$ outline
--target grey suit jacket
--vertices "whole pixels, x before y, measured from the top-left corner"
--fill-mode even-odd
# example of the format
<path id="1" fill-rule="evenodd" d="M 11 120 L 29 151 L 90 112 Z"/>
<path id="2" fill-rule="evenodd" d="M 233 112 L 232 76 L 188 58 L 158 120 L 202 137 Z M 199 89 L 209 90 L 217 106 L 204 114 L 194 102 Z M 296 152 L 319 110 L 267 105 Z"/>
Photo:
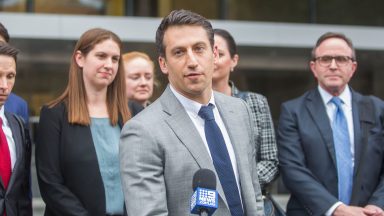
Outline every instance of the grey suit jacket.
<path id="1" fill-rule="evenodd" d="M 147 215 L 172 215 L 177 216 L 190 215 L 189 206 L 190 199 L 193 192 L 192 185 L 192 179 L 195 172 L 202 167 L 215 171 L 212 161 L 196 128 L 183 107 L 168 87 L 159 99 L 127 123 L 122 130 L 120 145 L 120 165 L 122 181 L 128 215 L 142 216 Z M 240 188 L 245 215 L 263 215 L 263 204 L 257 174 L 255 159 L 256 151 L 252 140 L 256 132 L 251 125 L 249 110 L 242 100 L 215 93 L 215 102 L 226 126 L 235 152 L 238 168 Z M 219 206 L 214 215 L 225 216 L 230 214 L 222 187 L 218 179 L 217 190 L 219 194 Z"/>

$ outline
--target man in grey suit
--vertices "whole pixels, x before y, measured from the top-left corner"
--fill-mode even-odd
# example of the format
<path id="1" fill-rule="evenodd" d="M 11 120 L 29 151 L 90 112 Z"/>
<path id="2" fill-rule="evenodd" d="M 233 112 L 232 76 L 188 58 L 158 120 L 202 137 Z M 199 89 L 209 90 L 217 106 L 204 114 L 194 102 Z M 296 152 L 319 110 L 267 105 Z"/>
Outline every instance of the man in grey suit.
<path id="1" fill-rule="evenodd" d="M 217 93 L 212 91 L 212 75 L 217 55 L 214 45 L 212 25 L 206 19 L 195 13 L 184 10 L 175 10 L 163 19 L 156 33 L 156 42 L 159 53 L 159 62 L 162 72 L 167 75 L 170 83 L 160 98 L 129 121 L 123 128 L 120 143 L 120 165 L 123 187 L 128 215 L 142 216 L 147 215 L 168 215 L 175 216 L 190 215 L 189 204 L 193 192 L 192 185 L 192 179 L 195 172 L 201 168 L 206 168 L 214 171 L 217 177 L 217 190 L 219 195 L 218 208 L 214 214 L 219 216 L 236 215 L 264 215 L 262 197 L 258 180 L 255 160 L 256 152 L 253 142 L 256 131 L 253 128 L 249 110 L 242 100 Z M 223 165 L 225 172 L 232 174 L 234 185 L 227 182 L 230 177 L 222 179 L 223 171 L 215 159 L 218 154 L 213 146 L 212 141 L 206 141 L 211 134 L 205 133 L 205 121 L 200 115 L 200 107 L 213 108 L 214 118 L 222 134 L 221 138 L 225 141 L 221 147 L 225 150 L 229 162 Z M 230 187 L 236 192 L 231 194 L 227 193 Z"/>
<path id="2" fill-rule="evenodd" d="M 382 100 L 372 96 L 364 96 L 351 89 L 348 84 L 357 67 L 355 52 L 351 41 L 343 34 L 330 32 L 321 36 L 313 49 L 310 67 L 318 82 L 318 86 L 298 98 L 284 103 L 282 107 L 278 131 L 278 151 L 282 177 L 291 194 L 287 207 L 287 214 L 292 216 L 315 215 L 383 216 L 384 198 L 384 139 L 383 134 L 384 104 Z"/>

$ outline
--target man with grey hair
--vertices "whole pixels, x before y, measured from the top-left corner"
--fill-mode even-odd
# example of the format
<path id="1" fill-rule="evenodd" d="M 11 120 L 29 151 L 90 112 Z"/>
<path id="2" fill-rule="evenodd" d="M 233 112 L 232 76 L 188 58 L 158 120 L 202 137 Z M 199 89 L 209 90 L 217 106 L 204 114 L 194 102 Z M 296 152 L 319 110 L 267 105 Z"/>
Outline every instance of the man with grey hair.
<path id="1" fill-rule="evenodd" d="M 330 32 L 321 36 L 313 49 L 310 67 L 318 83 L 318 87 L 306 92 L 303 96 L 287 102 L 282 105 L 278 131 L 278 152 L 282 177 L 285 184 L 292 194 L 287 206 L 287 214 L 292 216 L 311 215 L 346 215 L 350 216 L 357 215 L 383 216 L 384 198 L 384 138 L 383 134 L 384 104 L 379 98 L 371 96 L 364 96 L 350 88 L 349 83 L 357 68 L 355 52 L 351 40 L 342 34 Z"/>

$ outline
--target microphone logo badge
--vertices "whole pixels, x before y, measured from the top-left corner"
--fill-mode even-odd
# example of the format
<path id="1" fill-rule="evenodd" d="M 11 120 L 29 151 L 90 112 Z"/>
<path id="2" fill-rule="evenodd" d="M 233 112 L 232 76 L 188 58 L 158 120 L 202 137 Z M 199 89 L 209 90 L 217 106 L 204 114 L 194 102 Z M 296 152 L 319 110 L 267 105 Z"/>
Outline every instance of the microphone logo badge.
<path id="1" fill-rule="evenodd" d="M 202 210 L 200 209 L 205 209 L 209 212 L 212 212 L 218 208 L 218 204 L 217 199 L 218 201 L 218 196 L 217 191 L 209 189 L 197 187 L 191 199 L 191 213 L 198 214 Z"/>

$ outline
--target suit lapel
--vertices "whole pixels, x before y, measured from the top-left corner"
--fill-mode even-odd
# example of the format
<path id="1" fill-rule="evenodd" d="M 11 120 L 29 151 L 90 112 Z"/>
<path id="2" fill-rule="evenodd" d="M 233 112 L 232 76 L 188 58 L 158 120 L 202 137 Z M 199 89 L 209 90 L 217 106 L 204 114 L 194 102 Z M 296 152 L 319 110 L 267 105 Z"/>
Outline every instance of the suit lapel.
<path id="1" fill-rule="evenodd" d="M 352 94 L 352 111 L 353 115 L 354 133 L 354 144 L 355 152 L 354 156 L 355 160 L 354 167 L 354 177 L 356 177 L 364 153 L 363 149 L 366 144 L 367 140 L 369 134 L 364 134 L 363 131 L 367 128 L 371 128 L 375 121 L 373 112 L 374 112 L 373 108 L 371 105 L 369 100 L 363 100 L 363 96 L 351 90 Z"/>
<path id="2" fill-rule="evenodd" d="M 15 144 L 16 158 L 15 164 L 13 169 L 12 172 L 8 186 L 8 188 L 12 188 L 15 181 L 16 181 L 17 175 L 19 173 L 19 169 L 21 169 L 20 164 L 20 163 L 22 159 L 22 154 L 23 150 L 21 134 L 20 133 L 20 129 L 18 124 L 11 114 L 7 113 L 5 113 L 5 115 L 8 121 L 8 123 L 12 132 L 12 136 Z"/>
<path id="3" fill-rule="evenodd" d="M 306 101 L 306 105 L 307 109 L 311 116 L 314 122 L 317 126 L 318 131 L 319 130 L 325 144 L 327 145 L 329 153 L 336 168 L 336 161 L 335 150 L 334 146 L 333 141 L 332 131 L 329 119 L 327 114 L 326 109 L 322 100 L 320 94 L 317 89 L 313 89 L 315 90 L 310 91 L 307 97 Z"/>
<path id="4" fill-rule="evenodd" d="M 246 149 L 242 148 L 244 145 L 241 144 L 242 139 L 238 136 L 244 133 L 244 131 L 239 131 L 239 128 L 245 128 L 240 126 L 245 124 L 240 120 L 236 114 L 235 110 L 232 109 L 232 106 L 228 106 L 222 99 L 220 94 L 215 93 L 215 102 L 228 134 L 235 154 L 238 173 L 239 175 L 239 184 L 241 189 L 240 192 L 243 198 L 243 204 L 246 205 L 245 201 L 244 191 L 250 188 L 244 188 L 246 184 L 242 184 L 241 180 L 248 179 L 242 175 L 250 171 L 244 170 L 249 166 L 245 164 L 243 158 L 247 158 L 247 154 Z M 225 201 L 226 205 L 228 203 Z"/>
<path id="5" fill-rule="evenodd" d="M 181 142 L 187 149 L 195 160 L 199 167 L 209 169 L 216 173 L 212 160 L 204 144 L 202 139 L 195 126 L 182 105 L 177 99 L 170 89 L 171 88 L 167 87 L 164 92 L 160 99 L 164 112 L 168 114 L 169 117 L 165 119 L 166 122 L 169 126 L 174 132 Z M 217 190 L 219 194 L 226 204 L 226 201 L 223 190 L 216 174 L 217 182 Z"/>

